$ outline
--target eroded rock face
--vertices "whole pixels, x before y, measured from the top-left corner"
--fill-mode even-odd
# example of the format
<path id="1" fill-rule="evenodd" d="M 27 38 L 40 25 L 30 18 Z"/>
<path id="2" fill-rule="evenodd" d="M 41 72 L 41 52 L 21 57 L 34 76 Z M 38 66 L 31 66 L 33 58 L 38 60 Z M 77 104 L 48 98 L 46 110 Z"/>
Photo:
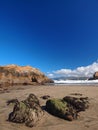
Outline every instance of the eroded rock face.
<path id="1" fill-rule="evenodd" d="M 64 119 L 67 119 L 70 114 L 71 116 L 70 111 L 68 107 L 68 104 L 62 100 L 60 99 L 49 99 L 46 103 L 46 110 L 53 115 L 57 116 Z M 73 117 L 72 118 L 73 120 Z"/>
<path id="2" fill-rule="evenodd" d="M 54 115 L 64 119 L 67 120 L 72 121 L 73 119 L 77 119 L 78 115 L 79 112 L 84 111 L 86 110 L 84 109 L 87 109 L 89 105 L 88 98 L 86 97 L 80 97 L 82 98 L 75 97 L 67 96 L 62 99 L 49 99 L 46 103 L 46 110 L 50 113 Z"/>
<path id="3" fill-rule="evenodd" d="M 19 102 L 16 98 L 16 100 L 11 100 L 7 102 L 9 106 L 10 103 L 14 103 L 15 104 L 13 110 L 14 111 L 10 113 L 8 119 L 9 121 L 17 123 L 25 123 L 26 126 L 31 127 L 35 126 L 37 123 L 42 117 L 44 113 L 40 106 L 38 98 L 33 94 L 30 94 L 27 98 L 26 100 L 22 101 Z"/>
<path id="4" fill-rule="evenodd" d="M 46 83 L 50 83 L 54 82 L 50 79 L 37 69 L 30 66 L 22 66 L 12 65 L 8 65 L 6 66 L 0 66 L 0 84 L 6 84 L 4 83 L 9 84 L 37 84 L 35 83 L 42 84 Z"/>
<path id="5" fill-rule="evenodd" d="M 62 99 L 70 105 L 74 107 L 73 108 L 77 111 L 76 112 L 86 111 L 84 110 L 87 109 L 89 106 L 88 97 L 82 97 L 78 98 L 76 97 L 67 96 Z"/>

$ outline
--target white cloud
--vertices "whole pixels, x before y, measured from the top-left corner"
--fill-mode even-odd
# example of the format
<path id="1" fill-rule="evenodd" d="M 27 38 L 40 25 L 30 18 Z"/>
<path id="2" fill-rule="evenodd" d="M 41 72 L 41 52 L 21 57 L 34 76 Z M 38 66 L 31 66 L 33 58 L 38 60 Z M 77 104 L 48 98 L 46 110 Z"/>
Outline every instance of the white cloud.
<path id="1" fill-rule="evenodd" d="M 78 67 L 75 69 L 74 70 L 68 69 L 64 68 L 66 69 L 62 69 L 51 72 L 53 73 L 48 73 L 48 75 L 47 76 L 51 78 L 55 77 L 59 77 L 63 76 L 67 77 L 70 76 L 68 77 L 73 76 L 78 77 L 83 76 L 81 77 L 85 76 L 88 77 L 92 77 L 95 72 L 98 71 L 98 62 L 95 62 L 91 64 L 92 65 Z"/>
<path id="2" fill-rule="evenodd" d="M 72 70 L 70 69 L 61 69 L 53 72 L 56 74 L 66 74 L 64 73 L 68 74 L 71 73 Z"/>
<path id="3" fill-rule="evenodd" d="M 53 76 L 54 78 L 54 74 L 50 73 L 49 72 L 48 77 L 52 78 Z"/>

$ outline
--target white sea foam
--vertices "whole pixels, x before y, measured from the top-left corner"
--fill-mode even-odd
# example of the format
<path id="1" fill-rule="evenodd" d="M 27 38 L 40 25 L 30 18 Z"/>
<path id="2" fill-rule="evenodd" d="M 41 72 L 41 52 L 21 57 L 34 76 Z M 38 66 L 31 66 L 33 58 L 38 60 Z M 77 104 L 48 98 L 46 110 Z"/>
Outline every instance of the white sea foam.
<path id="1" fill-rule="evenodd" d="M 98 80 L 54 80 L 54 83 L 59 84 L 98 84 Z"/>

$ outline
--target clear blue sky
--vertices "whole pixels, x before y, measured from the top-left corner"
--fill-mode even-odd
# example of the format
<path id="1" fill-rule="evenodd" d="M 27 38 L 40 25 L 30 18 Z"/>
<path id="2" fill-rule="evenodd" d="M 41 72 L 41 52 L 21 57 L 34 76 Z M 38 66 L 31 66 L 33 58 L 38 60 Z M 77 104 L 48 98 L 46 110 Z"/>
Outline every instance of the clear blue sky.
<path id="1" fill-rule="evenodd" d="M 46 72 L 61 69 L 61 68 L 74 69 L 79 66 L 86 66 L 90 64 L 98 59 L 98 0 L 1 0 L 0 3 L 0 65 L 12 64 L 25 65 L 30 65 L 40 69 L 41 70 L 46 73 Z"/>

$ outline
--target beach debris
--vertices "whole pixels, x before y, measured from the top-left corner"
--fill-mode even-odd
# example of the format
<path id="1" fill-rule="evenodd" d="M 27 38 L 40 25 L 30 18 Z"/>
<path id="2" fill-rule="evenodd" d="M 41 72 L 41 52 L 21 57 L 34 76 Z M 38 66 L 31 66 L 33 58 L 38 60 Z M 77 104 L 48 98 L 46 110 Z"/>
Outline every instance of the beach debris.
<path id="1" fill-rule="evenodd" d="M 72 93 L 69 95 L 81 96 L 83 95 L 80 93 Z"/>
<path id="2" fill-rule="evenodd" d="M 11 102 L 11 100 L 7 102 L 8 106 L 10 103 L 14 103 L 14 107 L 12 112 L 9 114 L 8 121 L 14 122 L 17 123 L 25 123 L 26 126 L 31 127 L 35 126 L 37 122 L 41 119 L 44 113 L 39 103 L 39 101 L 37 97 L 33 94 L 31 94 L 25 99 L 27 100 L 20 101 L 16 100 L 12 100 Z"/>
<path id="3" fill-rule="evenodd" d="M 71 121 L 75 119 L 77 119 L 78 115 L 79 112 L 81 111 L 85 111 L 85 108 L 86 110 L 89 106 L 88 98 L 86 97 L 77 98 L 75 97 L 67 96 L 62 99 L 51 99 L 47 100 L 46 105 L 46 110 L 53 115 L 57 116 L 58 117 L 62 118 L 66 120 Z"/>
<path id="4" fill-rule="evenodd" d="M 42 99 L 46 100 L 50 98 L 50 96 L 49 95 L 45 95 L 41 97 Z"/>

